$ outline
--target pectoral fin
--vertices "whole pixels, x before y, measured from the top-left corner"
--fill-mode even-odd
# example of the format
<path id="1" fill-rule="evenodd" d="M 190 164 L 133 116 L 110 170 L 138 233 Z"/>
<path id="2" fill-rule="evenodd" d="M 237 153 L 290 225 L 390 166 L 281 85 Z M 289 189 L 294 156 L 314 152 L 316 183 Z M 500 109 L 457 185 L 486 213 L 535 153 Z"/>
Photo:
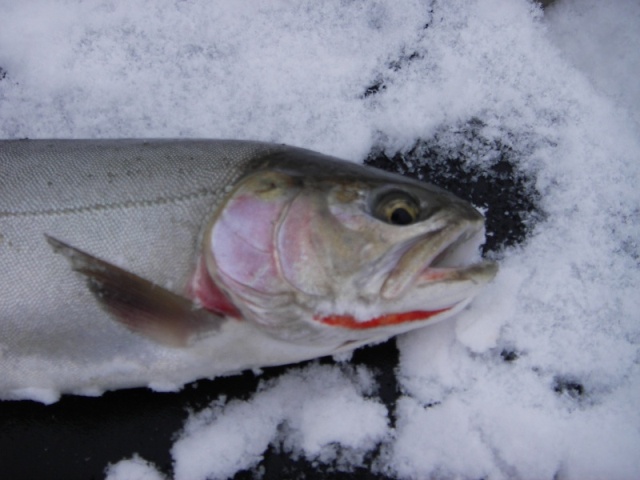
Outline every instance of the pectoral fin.
<path id="1" fill-rule="evenodd" d="M 131 330 L 148 337 L 162 344 L 173 347 L 185 347 L 196 338 L 220 328 L 223 322 L 227 321 L 224 317 L 200 308 L 192 301 L 139 276 L 98 258 L 50 236 L 45 235 L 48 242 L 53 248 L 55 252 L 63 254 L 71 263 L 72 269 L 86 276 L 88 287 L 102 306 L 119 322 L 123 324 Z"/>

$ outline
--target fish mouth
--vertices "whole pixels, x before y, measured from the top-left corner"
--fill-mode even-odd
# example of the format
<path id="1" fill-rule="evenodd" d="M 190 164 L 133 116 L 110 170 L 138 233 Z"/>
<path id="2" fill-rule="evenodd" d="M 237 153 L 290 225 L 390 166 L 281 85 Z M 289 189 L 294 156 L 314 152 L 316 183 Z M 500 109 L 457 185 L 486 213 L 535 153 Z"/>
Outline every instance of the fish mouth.
<path id="1" fill-rule="evenodd" d="M 497 263 L 481 259 L 480 246 L 484 243 L 485 237 L 484 221 L 457 221 L 449 224 L 437 231 L 428 233 L 414 239 L 402 255 L 383 283 L 380 293 L 381 297 L 387 300 L 395 300 L 406 296 L 409 292 L 432 293 L 437 295 L 429 295 L 429 306 L 434 309 L 451 307 L 474 296 L 482 287 L 493 279 L 498 272 Z"/>
<path id="2" fill-rule="evenodd" d="M 461 220 L 450 224 L 439 230 L 430 232 L 410 241 L 398 251 L 391 252 L 392 256 L 389 263 L 394 264 L 380 290 L 380 296 L 389 306 L 370 318 L 360 319 L 350 314 L 332 314 L 313 318 L 328 326 L 345 328 L 352 332 L 359 331 L 382 330 L 391 331 L 395 334 L 408 331 L 427 321 L 438 321 L 458 312 L 497 274 L 498 267 L 495 262 L 483 260 L 480 255 L 480 247 L 485 240 L 484 221 Z"/>
<path id="3" fill-rule="evenodd" d="M 479 248 L 485 241 L 484 219 L 478 214 L 474 217 L 461 219 L 452 215 L 443 216 L 434 220 L 442 227 L 421 233 L 391 249 L 375 266 L 380 276 L 367 271 L 369 284 L 377 294 L 372 311 L 364 310 L 355 313 L 349 310 L 315 315 L 314 320 L 327 326 L 345 329 L 354 335 L 359 332 L 367 338 L 374 332 L 386 332 L 394 335 L 412 330 L 427 322 L 435 322 L 451 316 L 463 309 L 482 288 L 495 277 L 498 267 L 496 263 L 482 259 Z"/>

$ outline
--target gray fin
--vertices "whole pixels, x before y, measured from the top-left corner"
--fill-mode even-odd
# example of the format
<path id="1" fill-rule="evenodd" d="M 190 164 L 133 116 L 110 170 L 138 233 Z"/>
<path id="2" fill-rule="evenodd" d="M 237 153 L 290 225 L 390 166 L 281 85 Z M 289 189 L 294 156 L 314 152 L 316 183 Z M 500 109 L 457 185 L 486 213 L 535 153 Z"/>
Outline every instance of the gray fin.
<path id="1" fill-rule="evenodd" d="M 91 255 L 46 234 L 46 239 L 56 253 L 61 253 L 70 261 L 73 269 L 86 277 L 88 287 L 102 306 L 118 321 L 133 331 L 150 338 L 159 343 L 173 347 L 186 347 L 197 337 L 218 329 L 227 319 L 199 307 L 192 301 L 139 276 Z"/>

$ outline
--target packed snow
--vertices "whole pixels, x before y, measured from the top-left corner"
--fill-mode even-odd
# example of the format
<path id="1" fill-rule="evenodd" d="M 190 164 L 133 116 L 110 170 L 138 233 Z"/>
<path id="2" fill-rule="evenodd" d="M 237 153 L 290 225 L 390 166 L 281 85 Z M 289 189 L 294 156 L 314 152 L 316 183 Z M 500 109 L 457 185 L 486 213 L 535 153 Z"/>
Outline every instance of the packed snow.
<path id="1" fill-rule="evenodd" d="M 401 361 L 396 373 L 402 394 L 391 412 L 377 396 L 376 379 L 366 367 L 312 364 L 262 382 L 257 392 L 245 400 L 220 398 L 203 411 L 193 413 L 173 445 L 174 474 L 177 479 L 227 478 L 257 465 L 268 447 L 346 472 L 362 465 L 380 474 L 400 478 L 512 478 L 567 479 L 640 477 L 640 247 L 640 87 L 640 4 L 636 1 L 559 0 L 545 11 L 525 0 L 488 0 L 268 2 L 233 1 L 207 2 L 149 0 L 137 2 L 41 0 L 28 2 L 0 2 L 0 138 L 197 137 L 254 139 L 292 144 L 361 162 L 374 147 L 393 155 L 438 132 L 474 120 L 482 122 L 480 133 L 518 151 L 518 168 L 534 180 L 543 217 L 524 243 L 496 253 L 502 268 L 496 279 L 458 318 L 397 338 Z M 144 459 L 136 456 L 105 468 L 108 478 L 162 479 L 163 474 Z M 481 169 L 489 160 L 479 157 L 472 159 Z"/>

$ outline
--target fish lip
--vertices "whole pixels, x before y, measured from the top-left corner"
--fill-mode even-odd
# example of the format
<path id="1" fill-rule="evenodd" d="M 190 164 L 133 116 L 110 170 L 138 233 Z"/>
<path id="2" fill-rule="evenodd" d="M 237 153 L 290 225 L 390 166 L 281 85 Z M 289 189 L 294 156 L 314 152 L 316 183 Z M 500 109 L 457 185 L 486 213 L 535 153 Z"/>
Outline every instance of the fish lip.
<path id="1" fill-rule="evenodd" d="M 429 232 L 413 240 L 410 245 L 399 259 L 383 284 L 380 293 L 385 300 L 396 300 L 404 295 L 410 290 L 445 282 L 457 282 L 470 281 L 478 287 L 482 286 L 492 280 L 497 273 L 498 268 L 497 263 L 480 258 L 479 250 L 485 239 L 484 219 L 477 221 L 466 220 L 454 222 L 435 232 Z"/>
<path id="2" fill-rule="evenodd" d="M 461 230 L 457 236 L 453 237 L 449 243 L 443 245 L 440 251 L 425 261 L 425 268 L 458 268 L 470 265 L 473 256 L 478 256 L 478 252 L 480 247 L 484 241 L 484 236 L 485 230 L 484 225 L 484 221 L 480 222 L 470 222 L 465 225 L 465 228 Z M 468 250 L 465 256 L 456 260 L 451 260 L 451 256 L 455 257 L 463 249 Z"/>
<path id="3" fill-rule="evenodd" d="M 418 288 L 434 283 L 443 282 L 470 281 L 480 287 L 492 280 L 498 272 L 498 263 L 481 258 L 479 251 L 485 240 L 485 232 L 484 221 L 481 222 L 470 222 L 462 232 L 442 248 L 439 253 L 426 261 L 416 280 Z"/>

